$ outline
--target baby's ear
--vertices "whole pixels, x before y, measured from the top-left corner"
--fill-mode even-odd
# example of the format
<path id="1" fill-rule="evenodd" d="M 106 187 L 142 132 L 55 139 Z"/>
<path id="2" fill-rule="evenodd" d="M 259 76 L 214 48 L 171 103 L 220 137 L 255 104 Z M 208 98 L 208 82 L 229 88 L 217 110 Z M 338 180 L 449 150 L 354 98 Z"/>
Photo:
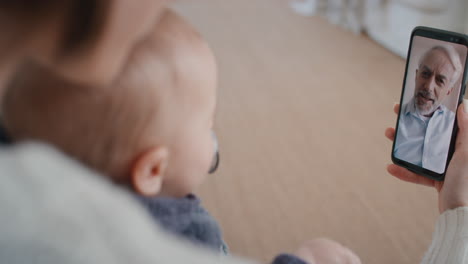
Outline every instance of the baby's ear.
<path id="1" fill-rule="evenodd" d="M 132 169 L 131 178 L 133 189 L 139 194 L 145 196 L 154 196 L 160 193 L 162 188 L 163 180 L 168 161 L 168 152 L 167 148 L 163 147 L 154 147 L 142 153 L 134 162 Z"/>

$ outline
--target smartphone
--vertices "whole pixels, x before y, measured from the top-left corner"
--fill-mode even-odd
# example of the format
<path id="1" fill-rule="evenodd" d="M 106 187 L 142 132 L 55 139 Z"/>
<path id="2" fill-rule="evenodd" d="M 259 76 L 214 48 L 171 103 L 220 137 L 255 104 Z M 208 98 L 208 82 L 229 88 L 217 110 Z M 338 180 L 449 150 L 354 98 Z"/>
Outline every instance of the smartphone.
<path id="1" fill-rule="evenodd" d="M 462 34 L 426 27 L 416 27 L 411 35 L 400 102 L 400 109 L 397 120 L 395 138 L 392 149 L 392 161 L 396 164 L 419 174 L 438 181 L 444 180 L 446 170 L 454 151 L 457 129 L 456 114 L 458 105 L 462 102 L 466 87 L 468 43 L 468 36 Z"/>

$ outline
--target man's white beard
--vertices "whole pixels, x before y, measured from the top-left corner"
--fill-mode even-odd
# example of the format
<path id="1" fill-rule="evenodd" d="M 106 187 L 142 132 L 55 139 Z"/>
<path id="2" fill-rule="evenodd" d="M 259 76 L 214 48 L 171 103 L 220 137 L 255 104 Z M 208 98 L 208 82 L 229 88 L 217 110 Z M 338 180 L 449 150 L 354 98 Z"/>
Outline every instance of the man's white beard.
<path id="1" fill-rule="evenodd" d="M 425 108 L 426 109 L 421 109 L 416 102 L 416 97 L 414 101 L 415 107 L 419 113 L 420 114 L 425 116 L 429 116 L 433 114 L 437 109 L 440 105 L 440 103 L 435 103 L 435 101 L 429 109 Z"/>

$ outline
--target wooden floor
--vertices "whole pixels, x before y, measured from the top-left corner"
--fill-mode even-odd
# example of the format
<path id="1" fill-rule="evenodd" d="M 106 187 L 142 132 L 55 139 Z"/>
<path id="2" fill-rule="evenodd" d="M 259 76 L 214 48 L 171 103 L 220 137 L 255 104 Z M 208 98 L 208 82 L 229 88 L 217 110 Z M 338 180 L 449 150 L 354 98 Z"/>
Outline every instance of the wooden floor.
<path id="1" fill-rule="evenodd" d="M 279 252 L 292 252 L 303 240 L 326 236 L 337 240 L 353 249 L 365 263 L 393 264 L 398 263 L 418 263 L 429 243 L 438 212 L 435 190 L 401 182 L 388 175 L 385 168 L 390 161 L 391 144 L 383 135 L 384 129 L 395 124 L 396 117 L 392 112 L 393 103 L 399 99 L 405 62 L 366 37 L 353 35 L 316 17 L 301 17 L 289 10 L 285 0 L 247 0 L 227 1 L 199 0 L 194 1 L 180 1 L 174 4 L 176 10 L 195 25 L 211 44 L 218 59 L 220 74 L 218 112 L 215 127 L 220 140 L 222 162 L 219 172 L 208 180 L 199 192 L 207 207 L 220 222 L 231 251 L 235 254 L 251 257 L 266 262 Z"/>

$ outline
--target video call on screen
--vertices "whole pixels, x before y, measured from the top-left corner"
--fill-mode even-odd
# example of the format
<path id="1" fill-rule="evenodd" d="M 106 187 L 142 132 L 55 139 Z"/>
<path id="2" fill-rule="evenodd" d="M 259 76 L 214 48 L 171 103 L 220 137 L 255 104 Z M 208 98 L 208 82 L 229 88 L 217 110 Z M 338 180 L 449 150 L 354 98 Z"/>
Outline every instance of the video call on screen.
<path id="1" fill-rule="evenodd" d="M 399 159 L 440 174 L 445 170 L 455 118 L 466 62 L 467 49 L 464 45 L 418 36 L 414 36 L 411 49 L 399 118 L 394 150 L 394 156 Z"/>

